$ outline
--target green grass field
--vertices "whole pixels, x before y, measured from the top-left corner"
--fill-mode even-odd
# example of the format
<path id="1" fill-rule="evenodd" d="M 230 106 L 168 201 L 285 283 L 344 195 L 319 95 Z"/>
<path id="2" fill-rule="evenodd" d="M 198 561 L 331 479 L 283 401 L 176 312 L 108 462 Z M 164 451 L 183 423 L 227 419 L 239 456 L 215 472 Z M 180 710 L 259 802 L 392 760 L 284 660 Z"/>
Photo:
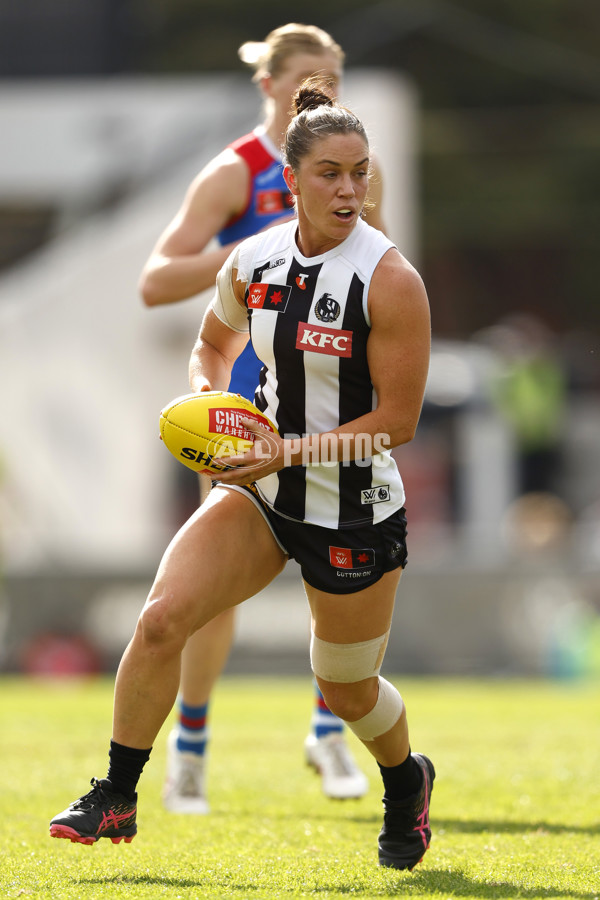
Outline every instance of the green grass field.
<path id="1" fill-rule="evenodd" d="M 310 679 L 223 678 L 214 697 L 209 782 L 212 811 L 208 817 L 175 816 L 164 812 L 160 803 L 167 725 L 163 730 L 141 780 L 137 838 L 129 845 L 102 840 L 92 847 L 48 838 L 48 820 L 86 790 L 92 775 L 105 776 L 112 705 L 112 678 L 64 684 L 0 678 L 0 897 L 42 898 L 236 898 L 240 900 L 303 897 L 509 898 L 600 898 L 600 682 L 561 683 L 414 679 L 392 677 L 407 702 L 413 747 L 431 755 L 438 773 L 432 800 L 433 845 L 413 874 L 378 868 L 375 844 L 381 821 L 381 789 L 375 763 L 351 735 L 356 756 L 370 775 L 371 789 L 360 801 L 333 802 L 322 796 L 317 776 L 303 764 L 302 744 L 311 710 Z"/>

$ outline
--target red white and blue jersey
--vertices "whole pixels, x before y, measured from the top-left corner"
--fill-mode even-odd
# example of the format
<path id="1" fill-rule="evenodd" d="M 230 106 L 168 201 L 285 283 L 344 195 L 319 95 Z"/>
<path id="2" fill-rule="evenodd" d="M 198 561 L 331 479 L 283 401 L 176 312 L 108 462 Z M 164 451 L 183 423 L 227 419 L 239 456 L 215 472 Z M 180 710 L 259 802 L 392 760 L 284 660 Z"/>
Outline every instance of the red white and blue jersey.
<path id="1" fill-rule="evenodd" d="M 277 426 L 282 437 L 294 437 L 327 432 L 374 410 L 377 402 L 367 361 L 367 344 L 370 328 L 367 300 L 372 274 L 384 253 L 395 245 L 384 235 L 361 220 L 343 243 L 317 257 L 305 258 L 295 243 L 296 221 L 281 224 L 244 241 L 239 248 L 238 273 L 247 282 L 246 303 L 249 313 L 251 339 L 257 354 L 265 362 L 255 403 Z M 256 482 L 261 497 L 275 512 L 295 520 L 338 529 L 382 521 L 404 505 L 404 488 L 398 470 L 389 450 L 368 458 L 334 464 L 312 464 L 287 467 Z"/>
<path id="2" fill-rule="evenodd" d="M 262 127 L 258 128 L 228 146 L 246 162 L 250 175 L 250 186 L 245 210 L 225 225 L 216 238 L 221 246 L 246 238 L 258 232 L 271 223 L 293 212 L 293 200 L 283 177 L 283 165 L 281 155 Z M 262 365 L 250 342 L 235 363 L 232 372 L 229 389 L 253 401 Z"/>
<path id="3" fill-rule="evenodd" d="M 252 132 L 231 143 L 229 147 L 246 162 L 250 175 L 250 183 L 246 206 L 243 211 L 227 223 L 216 238 L 222 246 L 248 237 L 256 233 L 274 221 L 293 212 L 294 204 L 283 176 L 283 164 L 281 154 L 265 132 L 264 128 L 258 127 Z"/>

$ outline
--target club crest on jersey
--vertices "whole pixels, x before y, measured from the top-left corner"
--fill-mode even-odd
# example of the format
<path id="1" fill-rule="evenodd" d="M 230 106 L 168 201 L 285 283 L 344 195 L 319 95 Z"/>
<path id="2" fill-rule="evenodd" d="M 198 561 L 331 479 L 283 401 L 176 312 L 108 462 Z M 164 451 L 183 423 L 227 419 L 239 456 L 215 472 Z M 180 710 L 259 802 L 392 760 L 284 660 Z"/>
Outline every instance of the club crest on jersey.
<path id="1" fill-rule="evenodd" d="M 251 283 L 248 289 L 248 299 L 247 301 L 248 309 L 263 309 L 272 310 L 278 312 L 284 312 L 287 306 L 291 290 L 291 286 L 285 285 L 262 283 Z"/>
<path id="2" fill-rule="evenodd" d="M 304 322 L 299 322 L 296 341 L 296 349 L 347 358 L 352 357 L 352 341 L 353 331 L 334 329 L 317 325 L 310 325 Z"/>
<path id="3" fill-rule="evenodd" d="M 319 321 L 328 323 L 337 320 L 340 314 L 341 310 L 340 304 L 328 293 L 324 293 L 319 299 L 315 305 L 315 314 Z"/>
<path id="4" fill-rule="evenodd" d="M 382 485 L 376 488 L 365 489 L 361 491 L 361 504 L 366 505 L 371 505 L 376 503 L 388 501 L 391 498 L 389 485 Z"/>
<path id="5" fill-rule="evenodd" d="M 373 548 L 357 549 L 359 550 L 329 546 L 329 550 L 330 564 L 336 568 L 347 569 L 360 569 L 375 565 L 375 552 Z"/>

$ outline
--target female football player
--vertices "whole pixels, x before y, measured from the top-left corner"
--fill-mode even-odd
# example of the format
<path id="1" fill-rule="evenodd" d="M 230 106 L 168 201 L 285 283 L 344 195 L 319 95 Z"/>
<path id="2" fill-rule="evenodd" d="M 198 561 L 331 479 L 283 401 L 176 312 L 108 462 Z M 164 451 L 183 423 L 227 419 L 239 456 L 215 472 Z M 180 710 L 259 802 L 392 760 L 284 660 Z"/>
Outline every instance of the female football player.
<path id="1" fill-rule="evenodd" d="M 413 869 L 430 844 L 429 804 L 435 771 L 427 756 L 411 752 L 405 706 L 397 689 L 380 675 L 401 571 L 406 562 L 405 493 L 391 448 L 412 440 L 420 415 L 429 361 L 430 323 L 427 296 L 420 276 L 386 237 L 361 219 L 368 188 L 370 153 L 364 125 L 350 111 L 339 105 L 325 85 L 308 82 L 295 95 L 296 114 L 286 131 L 284 177 L 296 204 L 297 218 L 246 239 L 231 253 L 218 275 L 216 294 L 204 318 L 190 362 L 190 382 L 194 391 L 226 388 L 233 364 L 250 338 L 263 366 L 255 403 L 278 428 L 278 436 L 245 422 L 256 437 L 251 451 L 228 460 L 231 468 L 216 477 L 217 485 L 169 544 L 117 675 L 107 778 L 92 780 L 92 790 L 51 821 L 51 835 L 89 844 L 101 837 L 131 840 L 136 832 L 137 781 L 178 692 L 181 655 L 189 636 L 226 609 L 243 602 L 272 581 L 291 557 L 300 564 L 312 620 L 311 667 L 329 708 L 343 720 L 375 758 L 383 781 L 384 822 L 379 836 L 379 863 L 397 869 Z"/>

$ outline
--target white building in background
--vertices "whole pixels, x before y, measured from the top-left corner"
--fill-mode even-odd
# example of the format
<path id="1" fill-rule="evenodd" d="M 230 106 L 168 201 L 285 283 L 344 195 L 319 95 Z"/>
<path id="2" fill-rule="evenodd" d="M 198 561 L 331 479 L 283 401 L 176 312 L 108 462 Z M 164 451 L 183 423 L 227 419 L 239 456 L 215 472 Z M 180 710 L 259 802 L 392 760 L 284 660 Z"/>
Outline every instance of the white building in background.
<path id="1" fill-rule="evenodd" d="M 47 247 L 0 277 L 0 557 L 3 570 L 15 574 L 50 568 L 103 571 L 153 568 L 173 528 L 172 511 L 176 463 L 157 439 L 160 407 L 187 390 L 187 361 L 208 296 L 148 311 L 136 292 L 139 273 L 158 236 L 178 208 L 188 184 L 201 166 L 228 142 L 253 126 L 260 112 L 260 98 L 246 77 L 230 75 L 216 78 L 5 83 L 0 92 L 3 139 L 0 149 L 0 202 L 40 201 L 58 206 L 61 226 Z M 415 172 L 416 106 L 413 91 L 398 75 L 362 69 L 346 76 L 343 99 L 364 119 L 385 178 L 384 218 L 391 236 L 411 260 L 416 256 L 417 180 Z M 117 195 L 122 199 L 99 213 L 105 198 Z"/>

